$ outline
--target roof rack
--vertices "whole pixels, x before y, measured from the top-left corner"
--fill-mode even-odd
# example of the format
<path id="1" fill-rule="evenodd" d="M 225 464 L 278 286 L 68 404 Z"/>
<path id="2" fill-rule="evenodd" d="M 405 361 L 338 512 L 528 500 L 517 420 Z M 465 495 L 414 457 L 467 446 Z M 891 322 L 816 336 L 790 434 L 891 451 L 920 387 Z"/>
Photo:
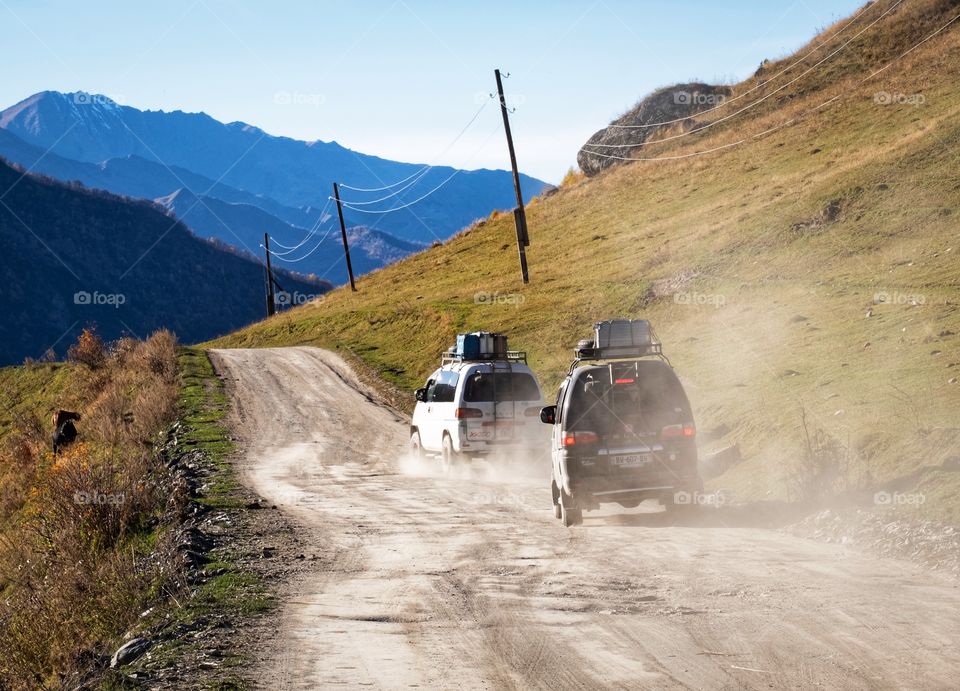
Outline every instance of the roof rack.
<path id="1" fill-rule="evenodd" d="M 594 338 L 580 340 L 574 350 L 575 358 L 569 369 L 570 374 L 582 362 L 605 362 L 631 360 L 648 357 L 656 357 L 670 365 L 669 359 L 663 354 L 661 342 L 651 324 L 646 320 L 617 319 L 598 322 L 594 328 L 595 333 Z"/>
<path id="2" fill-rule="evenodd" d="M 454 352 L 448 351 L 441 356 L 441 366 L 455 363 L 490 362 L 499 361 L 518 362 L 527 363 L 527 353 L 524 351 L 508 351 L 498 353 L 493 353 L 481 354 L 475 357 L 466 357 L 458 355 Z"/>
<path id="3" fill-rule="evenodd" d="M 669 358 L 664 354 L 660 343 L 654 343 L 647 346 L 635 348 L 627 348 L 623 347 L 603 349 L 585 348 L 575 348 L 575 359 L 571 364 L 567 374 L 571 373 L 581 364 L 587 362 L 609 362 L 631 360 L 647 357 L 656 357 L 672 367 Z"/>

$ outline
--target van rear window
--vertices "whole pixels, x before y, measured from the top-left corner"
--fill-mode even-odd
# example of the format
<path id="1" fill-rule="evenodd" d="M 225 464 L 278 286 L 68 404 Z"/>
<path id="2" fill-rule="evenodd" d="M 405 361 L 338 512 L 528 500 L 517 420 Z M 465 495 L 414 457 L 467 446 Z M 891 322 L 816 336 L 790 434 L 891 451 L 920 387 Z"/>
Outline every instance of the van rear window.
<path id="1" fill-rule="evenodd" d="M 567 430 L 588 429 L 601 434 L 608 434 L 630 429 L 638 432 L 653 433 L 667 425 L 687 422 L 693 418 L 690 406 L 681 384 L 672 369 L 661 363 L 652 361 L 591 368 L 579 376 L 571 391 L 567 415 Z"/>
<path id="2" fill-rule="evenodd" d="M 492 373 L 488 372 L 478 372 L 471 375 L 466 381 L 464 391 L 464 401 L 469 402 L 517 401 L 535 401 L 540 399 L 540 393 L 536 381 L 531 375 L 525 373 L 507 372 Z"/>

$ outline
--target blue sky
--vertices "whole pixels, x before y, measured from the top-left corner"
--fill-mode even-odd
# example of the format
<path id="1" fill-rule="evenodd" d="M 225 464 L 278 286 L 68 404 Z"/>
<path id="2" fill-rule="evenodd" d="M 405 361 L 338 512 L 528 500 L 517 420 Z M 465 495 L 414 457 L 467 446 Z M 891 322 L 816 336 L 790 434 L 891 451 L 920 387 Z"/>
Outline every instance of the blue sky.
<path id="1" fill-rule="evenodd" d="M 555 183 L 575 160 L 577 149 L 590 135 L 654 88 L 695 78 L 710 81 L 740 79 L 750 74 L 763 59 L 792 52 L 822 28 L 858 9 L 861 0 L 756 0 L 655 2 L 619 0 L 531 2 L 443 2 L 430 0 L 318 1 L 166 0 L 162 3 L 103 0 L 0 0 L 0 43 L 4 48 L 4 75 L 0 85 L 0 106 L 5 107 L 43 89 L 102 93 L 141 109 L 204 111 L 224 122 L 243 120 L 275 134 L 310 140 L 335 141 L 363 152 L 405 161 L 443 163 L 469 168 L 509 166 L 495 102 L 486 107 L 457 145 L 443 152 L 493 88 L 495 66 L 511 74 L 504 87 L 516 112 L 511 116 L 520 167 L 523 171 Z"/>

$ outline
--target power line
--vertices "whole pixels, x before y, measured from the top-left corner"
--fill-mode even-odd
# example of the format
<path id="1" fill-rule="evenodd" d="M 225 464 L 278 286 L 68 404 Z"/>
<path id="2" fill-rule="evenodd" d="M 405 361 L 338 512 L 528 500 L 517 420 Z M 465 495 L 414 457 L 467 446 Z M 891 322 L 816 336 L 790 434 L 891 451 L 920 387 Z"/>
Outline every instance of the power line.
<path id="1" fill-rule="evenodd" d="M 731 99 L 727 99 L 712 108 L 700 111 L 694 114 L 698 116 L 705 115 L 727 106 L 745 97 L 769 83 L 773 82 L 781 76 L 803 62 L 826 45 L 830 41 L 838 37 L 848 29 L 868 10 L 875 4 L 871 2 L 864 5 L 848 22 L 844 27 L 799 59 L 762 83 Z M 610 124 L 606 128 L 635 129 L 651 128 L 686 121 L 691 115 L 679 118 L 652 123 L 629 125 Z"/>
<path id="2" fill-rule="evenodd" d="M 273 253 L 277 256 L 283 256 L 284 254 L 288 254 L 302 246 L 310 237 L 314 235 L 320 226 L 324 221 L 324 217 L 331 201 L 327 200 L 318 217 L 315 223 L 309 230 L 306 236 L 297 244 L 293 246 L 286 246 L 274 239 L 274 243 L 287 250 L 285 253 Z"/>
<path id="3" fill-rule="evenodd" d="M 840 53 L 853 41 L 879 22 L 901 4 L 905 0 L 898 0 L 880 16 L 834 51 L 794 78 L 773 91 L 741 109 L 698 128 L 676 135 L 653 141 L 647 141 L 634 144 L 586 144 L 579 150 L 584 151 L 587 146 L 594 148 L 641 148 L 648 145 L 664 143 L 696 134 L 729 120 L 753 108 L 775 95 L 810 73 L 825 62 Z M 589 154 L 600 155 L 595 152 L 585 151 Z"/>
<path id="4" fill-rule="evenodd" d="M 427 172 L 435 166 L 435 164 L 428 164 L 406 178 L 397 182 L 377 188 L 360 188 L 351 186 L 343 183 L 339 184 L 340 189 L 347 189 L 360 192 L 377 192 L 391 189 L 400 185 Z M 460 139 L 472 125 L 487 106 L 492 98 L 492 94 L 491 97 L 485 100 L 465 125 L 455 137 L 435 158 L 440 158 L 446 154 Z"/>
<path id="5" fill-rule="evenodd" d="M 366 206 L 382 202 L 402 193 L 422 180 L 433 167 L 434 166 L 427 166 L 421 170 L 415 178 L 402 187 L 387 195 L 374 200 L 371 200 L 359 202 L 355 201 L 349 203 L 359 206 Z M 330 201 L 328 197 L 328 203 Z"/>
<path id="6" fill-rule="evenodd" d="M 316 252 L 323 244 L 335 226 L 331 226 L 326 228 L 325 232 L 320 238 L 316 245 L 305 254 L 297 258 L 287 259 L 286 255 L 278 256 L 277 253 L 271 251 L 272 256 L 277 256 L 279 260 L 285 263 L 292 264 L 298 263 L 308 258 Z"/>
<path id="7" fill-rule="evenodd" d="M 798 116 L 778 125 L 746 138 L 710 149 L 681 155 L 640 158 L 609 155 L 596 152 L 586 152 L 601 158 L 625 161 L 657 161 L 678 160 L 708 154 L 720 150 L 734 147 L 753 139 L 757 139 L 788 126 L 814 112 L 824 109 L 841 98 L 841 95 L 837 95 L 812 108 Z M 959 13 L 941 27 L 883 66 L 855 84 L 853 88 L 861 86 L 889 68 L 894 64 L 945 30 L 951 25 L 960 19 Z"/>
<path id="8" fill-rule="evenodd" d="M 443 187 L 464 170 L 458 168 L 438 185 L 420 197 L 402 205 L 383 210 L 374 210 L 358 208 L 346 202 L 341 202 L 344 207 L 360 213 L 375 214 L 384 214 L 402 210 L 414 205 L 427 198 L 439 190 Z M 481 145 L 468 160 L 468 162 L 472 160 L 483 149 L 493 136 L 500 128 L 500 122 L 491 132 Z"/>

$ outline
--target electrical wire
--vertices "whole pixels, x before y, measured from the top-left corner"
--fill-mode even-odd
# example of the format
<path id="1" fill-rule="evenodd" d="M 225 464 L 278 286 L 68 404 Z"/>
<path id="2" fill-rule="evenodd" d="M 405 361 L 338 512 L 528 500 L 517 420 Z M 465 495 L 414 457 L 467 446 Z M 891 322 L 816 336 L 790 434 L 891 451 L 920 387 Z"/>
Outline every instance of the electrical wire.
<path id="1" fill-rule="evenodd" d="M 364 188 L 354 187 L 343 183 L 339 184 L 339 189 L 346 189 L 354 191 L 367 193 L 383 191 L 394 188 L 412 179 L 425 173 L 435 166 L 434 164 L 428 164 L 406 178 L 397 182 L 377 188 Z M 485 100 L 453 140 L 438 154 L 436 158 L 440 158 L 448 152 L 466 132 L 473 124 L 488 105 L 492 99 L 492 94 L 491 97 Z"/>
<path id="2" fill-rule="evenodd" d="M 360 202 L 356 201 L 348 202 L 351 204 L 359 206 L 367 206 L 385 201 L 405 191 L 419 182 L 425 177 L 434 166 L 430 165 L 422 169 L 415 178 L 402 187 L 387 195 L 378 199 Z"/>
<path id="3" fill-rule="evenodd" d="M 281 257 L 276 255 L 271 251 L 271 255 L 276 256 L 278 261 L 288 264 L 295 264 L 305 260 L 311 256 L 322 247 L 330 233 L 334 230 L 335 226 L 329 226 L 314 247 L 301 256 L 296 258 L 286 258 L 285 256 Z"/>
<path id="4" fill-rule="evenodd" d="M 879 22 L 905 1 L 898 0 L 880 16 L 834 51 L 819 61 L 799 75 L 770 93 L 739 110 L 695 129 L 658 140 L 641 142 L 636 144 L 586 144 L 579 150 L 583 151 L 588 146 L 592 148 L 641 148 L 648 145 L 664 143 L 696 134 L 729 120 L 755 107 L 793 84 L 845 49 L 849 44 Z M 586 153 L 596 153 L 587 151 Z"/>
<path id="5" fill-rule="evenodd" d="M 438 185 L 420 197 L 403 205 L 381 210 L 374 210 L 358 208 L 342 202 L 344 207 L 360 213 L 375 214 L 384 214 L 402 210 L 414 205 L 427 198 L 439 190 L 443 187 L 464 170 L 458 168 Z M 483 149 L 500 128 L 500 124 L 498 123 L 481 145 L 468 160 L 468 164 Z"/>
<path id="6" fill-rule="evenodd" d="M 849 21 L 845 26 L 802 57 L 765 81 L 733 98 L 725 100 L 712 108 L 700 111 L 693 115 L 699 116 L 705 115 L 727 106 L 743 98 L 766 85 L 776 80 L 781 76 L 803 62 L 826 45 L 849 29 L 865 12 L 873 7 L 874 3 L 866 3 Z M 678 123 L 687 120 L 691 115 L 679 118 L 652 123 L 629 125 L 610 124 L 607 128 L 633 129 L 643 129 Z"/>
<path id="7" fill-rule="evenodd" d="M 814 112 L 824 109 L 840 99 L 842 95 L 837 95 L 800 115 L 785 122 L 746 138 L 710 149 L 681 155 L 641 158 L 614 156 L 595 152 L 585 152 L 601 158 L 626 161 L 645 161 L 678 160 L 708 154 L 720 150 L 734 147 L 752 139 L 757 139 L 788 126 Z M 949 21 L 906 51 L 855 84 L 853 88 L 858 88 L 889 68 L 894 64 L 945 30 L 960 19 L 959 13 Z"/>
<path id="8" fill-rule="evenodd" d="M 317 233 L 320 226 L 326 220 L 327 210 L 330 204 L 330 200 L 328 198 L 316 221 L 307 234 L 300 242 L 293 246 L 287 246 L 273 239 L 275 244 L 286 250 L 285 252 L 275 252 L 271 249 L 271 253 L 275 256 L 282 257 L 287 255 L 298 249 Z"/>

